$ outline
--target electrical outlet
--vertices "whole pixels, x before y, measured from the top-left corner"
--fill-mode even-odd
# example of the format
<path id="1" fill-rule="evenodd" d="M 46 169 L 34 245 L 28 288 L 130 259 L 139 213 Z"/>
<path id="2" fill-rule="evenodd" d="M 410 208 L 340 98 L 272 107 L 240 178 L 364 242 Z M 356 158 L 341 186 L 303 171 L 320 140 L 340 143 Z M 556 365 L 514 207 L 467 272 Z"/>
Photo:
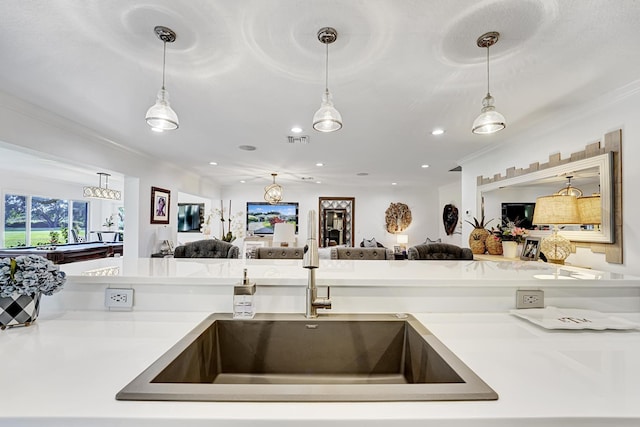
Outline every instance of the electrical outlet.
<path id="1" fill-rule="evenodd" d="M 516 309 L 533 308 L 544 308 L 544 292 L 541 290 L 516 290 Z"/>
<path id="2" fill-rule="evenodd" d="M 109 308 L 122 309 L 132 309 L 133 305 L 133 299 L 134 291 L 132 288 L 126 289 L 110 288 L 105 289 L 105 307 Z"/>

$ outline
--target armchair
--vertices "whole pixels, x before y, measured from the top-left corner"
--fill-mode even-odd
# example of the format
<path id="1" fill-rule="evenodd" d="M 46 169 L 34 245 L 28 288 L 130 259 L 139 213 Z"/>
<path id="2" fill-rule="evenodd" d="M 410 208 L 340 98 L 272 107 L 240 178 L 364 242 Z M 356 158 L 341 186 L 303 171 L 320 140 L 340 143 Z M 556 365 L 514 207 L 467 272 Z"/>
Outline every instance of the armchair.
<path id="1" fill-rule="evenodd" d="M 435 243 L 431 244 L 421 244 L 408 248 L 408 260 L 473 260 L 473 254 L 470 248 L 462 248 L 455 245 L 444 243 Z"/>
<path id="2" fill-rule="evenodd" d="M 176 247 L 174 251 L 174 258 L 238 258 L 239 254 L 239 248 L 231 244 L 221 240 L 206 239 L 197 241 L 189 242 L 184 245 Z"/>

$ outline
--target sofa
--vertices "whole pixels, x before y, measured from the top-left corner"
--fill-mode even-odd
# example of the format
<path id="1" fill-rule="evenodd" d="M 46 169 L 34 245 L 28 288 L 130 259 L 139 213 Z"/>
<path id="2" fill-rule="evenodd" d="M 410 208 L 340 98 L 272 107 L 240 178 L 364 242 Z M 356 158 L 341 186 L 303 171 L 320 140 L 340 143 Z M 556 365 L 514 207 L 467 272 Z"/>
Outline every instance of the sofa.
<path id="1" fill-rule="evenodd" d="M 214 239 L 205 239 L 186 243 L 186 244 L 176 247 L 174 251 L 174 258 L 239 258 L 239 248 L 225 241 Z"/>
<path id="2" fill-rule="evenodd" d="M 330 247 L 330 259 L 361 260 L 392 260 L 395 258 L 392 250 L 382 247 Z"/>
<path id="3" fill-rule="evenodd" d="M 303 259 L 304 248 L 294 247 L 255 247 L 252 252 L 251 258 L 256 259 Z"/>
<path id="4" fill-rule="evenodd" d="M 462 248 L 453 244 L 441 243 L 434 243 L 430 244 L 421 244 L 408 248 L 408 260 L 473 260 L 473 254 L 470 248 Z"/>

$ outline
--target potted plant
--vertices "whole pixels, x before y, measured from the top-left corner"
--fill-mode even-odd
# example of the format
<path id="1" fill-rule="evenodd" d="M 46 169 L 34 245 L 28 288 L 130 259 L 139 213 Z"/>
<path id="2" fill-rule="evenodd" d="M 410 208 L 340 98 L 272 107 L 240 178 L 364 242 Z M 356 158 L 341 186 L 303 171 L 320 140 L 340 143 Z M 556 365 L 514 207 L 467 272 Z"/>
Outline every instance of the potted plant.
<path id="1" fill-rule="evenodd" d="M 526 229 L 517 225 L 521 222 L 517 218 L 514 222 L 508 218 L 504 218 L 502 224 L 495 230 L 495 234 L 501 239 L 503 256 L 510 258 L 516 258 L 517 254 L 517 246 L 523 243 L 528 234 Z"/>
<path id="2" fill-rule="evenodd" d="M 474 227 L 469 236 L 469 246 L 474 254 L 484 254 L 486 250 L 486 240 L 488 236 L 492 233 L 484 227 L 493 220 L 489 220 L 486 224 L 484 216 L 479 220 L 475 217 L 473 218 L 474 222 L 473 223 L 467 220 L 464 220 Z"/>
<path id="3" fill-rule="evenodd" d="M 53 262 L 39 255 L 25 255 L 12 258 L 0 258 L 0 329 L 21 325 L 27 326 L 37 319 L 41 295 L 51 295 L 61 289 L 66 280 L 66 275 Z"/>

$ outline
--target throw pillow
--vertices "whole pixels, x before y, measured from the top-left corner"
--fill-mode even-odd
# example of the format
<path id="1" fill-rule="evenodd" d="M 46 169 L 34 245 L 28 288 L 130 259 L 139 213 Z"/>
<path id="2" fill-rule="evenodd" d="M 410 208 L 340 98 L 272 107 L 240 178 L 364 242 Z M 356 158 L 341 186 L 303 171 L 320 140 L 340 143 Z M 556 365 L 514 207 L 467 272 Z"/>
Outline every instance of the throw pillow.
<path id="1" fill-rule="evenodd" d="M 371 238 L 373 239 L 363 239 L 363 240 L 360 245 L 362 247 L 378 247 L 378 243 L 375 238 Z"/>
<path id="2" fill-rule="evenodd" d="M 431 240 L 431 239 L 427 237 L 425 242 L 422 244 L 428 244 L 441 243 L 441 238 L 439 238 L 435 240 Z"/>

